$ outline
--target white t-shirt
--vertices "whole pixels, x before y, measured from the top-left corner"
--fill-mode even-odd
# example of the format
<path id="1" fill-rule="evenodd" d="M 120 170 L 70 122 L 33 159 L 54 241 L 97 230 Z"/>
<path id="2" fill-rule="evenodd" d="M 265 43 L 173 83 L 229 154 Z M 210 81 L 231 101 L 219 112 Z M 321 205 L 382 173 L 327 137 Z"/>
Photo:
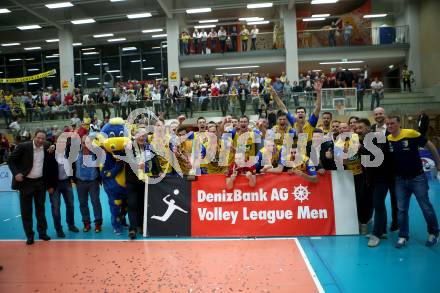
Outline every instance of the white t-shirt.
<path id="1" fill-rule="evenodd" d="M 377 81 L 373 81 L 371 84 L 371 89 L 372 87 L 373 92 L 378 93 L 383 89 L 383 83 L 381 81 L 375 82 Z"/>
<path id="2" fill-rule="evenodd" d="M 257 27 L 256 29 L 252 29 L 251 32 L 251 38 L 257 38 L 257 34 L 259 33 L 259 29 Z"/>

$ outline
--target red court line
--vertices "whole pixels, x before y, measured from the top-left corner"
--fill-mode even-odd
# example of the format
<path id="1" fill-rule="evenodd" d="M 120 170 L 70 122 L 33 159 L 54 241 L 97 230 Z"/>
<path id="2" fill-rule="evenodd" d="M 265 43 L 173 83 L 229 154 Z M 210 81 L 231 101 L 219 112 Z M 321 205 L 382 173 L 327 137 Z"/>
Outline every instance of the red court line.
<path id="1" fill-rule="evenodd" d="M 159 241 L 155 242 L 143 241 L 128 242 L 108 241 L 61 241 L 37 242 L 32 246 L 26 246 L 24 242 L 0 242 L 0 263 L 5 268 L 0 274 L 0 292 L 187 292 L 319 292 L 300 250 L 293 240 L 277 240 L 187 241 Z"/>

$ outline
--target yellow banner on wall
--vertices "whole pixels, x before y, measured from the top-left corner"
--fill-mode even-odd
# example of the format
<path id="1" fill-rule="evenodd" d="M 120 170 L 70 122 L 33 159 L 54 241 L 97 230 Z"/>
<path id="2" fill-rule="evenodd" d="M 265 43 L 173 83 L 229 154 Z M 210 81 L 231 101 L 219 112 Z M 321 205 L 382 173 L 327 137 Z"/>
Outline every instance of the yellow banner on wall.
<path id="1" fill-rule="evenodd" d="M 3 84 L 10 83 L 19 83 L 31 81 L 44 78 L 49 76 L 52 75 L 56 74 L 56 69 L 52 69 L 52 70 L 44 72 L 39 74 L 17 78 L 11 78 L 1 79 L 0 77 L 0 84 L 3 83 Z"/>

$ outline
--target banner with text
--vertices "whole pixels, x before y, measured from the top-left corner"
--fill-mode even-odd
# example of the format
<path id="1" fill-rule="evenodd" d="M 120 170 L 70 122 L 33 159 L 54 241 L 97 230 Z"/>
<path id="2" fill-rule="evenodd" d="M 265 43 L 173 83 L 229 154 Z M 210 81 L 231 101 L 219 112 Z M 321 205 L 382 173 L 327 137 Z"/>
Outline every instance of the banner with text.
<path id="1" fill-rule="evenodd" d="M 279 175 L 263 175 L 257 177 L 257 185 L 251 189 L 248 185 L 248 180 L 244 177 L 239 177 L 236 181 L 233 190 L 225 190 L 225 177 L 221 175 L 201 176 L 192 185 L 192 236 L 281 236 L 304 235 L 335 235 L 335 218 L 333 204 L 331 174 L 320 176 L 318 183 L 310 183 L 298 177 L 285 174 Z"/>
<path id="2" fill-rule="evenodd" d="M 256 187 L 249 187 L 246 177 L 239 175 L 235 181 L 233 190 L 226 190 L 225 175 L 204 175 L 191 182 L 178 177 L 166 177 L 161 183 L 149 185 L 148 198 L 148 236 L 229 237 L 282 236 L 350 235 L 359 234 L 353 176 L 349 171 L 331 171 L 322 176 L 320 174 L 318 183 L 311 183 L 297 176 L 290 175 L 285 173 L 276 175 L 272 174 L 258 175 Z"/>

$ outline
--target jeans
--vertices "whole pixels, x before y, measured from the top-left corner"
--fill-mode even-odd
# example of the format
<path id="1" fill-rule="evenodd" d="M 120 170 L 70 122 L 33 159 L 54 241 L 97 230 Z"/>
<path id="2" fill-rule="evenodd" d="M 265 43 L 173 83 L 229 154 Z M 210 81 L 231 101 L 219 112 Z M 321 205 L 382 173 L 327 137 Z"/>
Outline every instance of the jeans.
<path id="1" fill-rule="evenodd" d="M 373 235 L 379 237 L 387 233 L 387 214 L 385 202 L 388 190 L 388 182 L 384 181 L 385 182 L 377 182 L 373 183 L 372 189 L 373 193 L 374 217 Z"/>
<path id="2" fill-rule="evenodd" d="M 256 50 L 256 41 L 257 39 L 256 38 L 252 38 L 251 41 L 251 48 L 249 49 L 253 50 Z"/>
<path id="3" fill-rule="evenodd" d="M 336 46 L 336 41 L 335 34 L 333 33 L 329 33 L 328 38 L 328 42 L 330 47 L 332 47 Z"/>
<path id="4" fill-rule="evenodd" d="M 428 233 L 431 234 L 438 235 L 439 229 L 437 217 L 428 196 L 428 191 L 429 187 L 425 173 L 412 178 L 404 178 L 397 176 L 396 179 L 396 194 L 398 207 L 399 237 L 409 238 L 409 228 L 408 213 L 411 195 L 414 194 L 419 205 L 423 213 L 427 226 Z"/>
<path id="5" fill-rule="evenodd" d="M 350 46 L 351 36 L 352 35 L 348 33 L 344 33 L 343 38 L 344 36 L 344 40 L 345 46 Z"/>
<path id="6" fill-rule="evenodd" d="M 61 204 L 61 195 L 63 196 L 66 208 L 66 221 L 69 227 L 74 225 L 74 204 L 72 187 L 70 183 L 70 180 L 66 179 L 67 180 L 60 180 L 54 193 L 50 197 L 51 207 L 54 224 L 56 231 L 62 231 L 61 218 L 60 208 Z"/>
<path id="7" fill-rule="evenodd" d="M 371 100 L 371 111 L 373 111 L 375 107 L 378 107 L 379 107 L 380 103 L 380 94 L 378 93 L 372 93 Z M 376 103 L 376 106 L 375 105 Z"/>
<path id="8" fill-rule="evenodd" d="M 357 96 L 357 111 L 363 111 L 363 100 L 364 94 L 362 93 L 358 93 Z"/>
<path id="9" fill-rule="evenodd" d="M 207 41 L 203 41 L 201 42 L 202 46 L 202 53 L 205 54 L 206 54 Z"/>
<path id="10" fill-rule="evenodd" d="M 248 40 L 242 40 L 242 51 L 247 51 L 247 48 Z"/>
<path id="11" fill-rule="evenodd" d="M 94 222 L 98 224 L 102 224 L 102 209 L 100 200 L 99 195 L 99 184 L 98 180 L 87 181 L 77 180 L 76 185 L 77 185 L 77 189 L 80 205 L 80 210 L 82 217 L 82 221 L 85 223 L 91 223 L 90 217 L 90 213 L 88 203 L 88 198 L 90 194 L 90 197 L 93 209 L 95 220 Z"/>
<path id="12" fill-rule="evenodd" d="M 228 100 L 226 95 L 222 95 L 221 97 L 220 95 L 220 106 L 222 113 L 223 116 L 227 116 L 226 115 L 228 108 Z"/>

